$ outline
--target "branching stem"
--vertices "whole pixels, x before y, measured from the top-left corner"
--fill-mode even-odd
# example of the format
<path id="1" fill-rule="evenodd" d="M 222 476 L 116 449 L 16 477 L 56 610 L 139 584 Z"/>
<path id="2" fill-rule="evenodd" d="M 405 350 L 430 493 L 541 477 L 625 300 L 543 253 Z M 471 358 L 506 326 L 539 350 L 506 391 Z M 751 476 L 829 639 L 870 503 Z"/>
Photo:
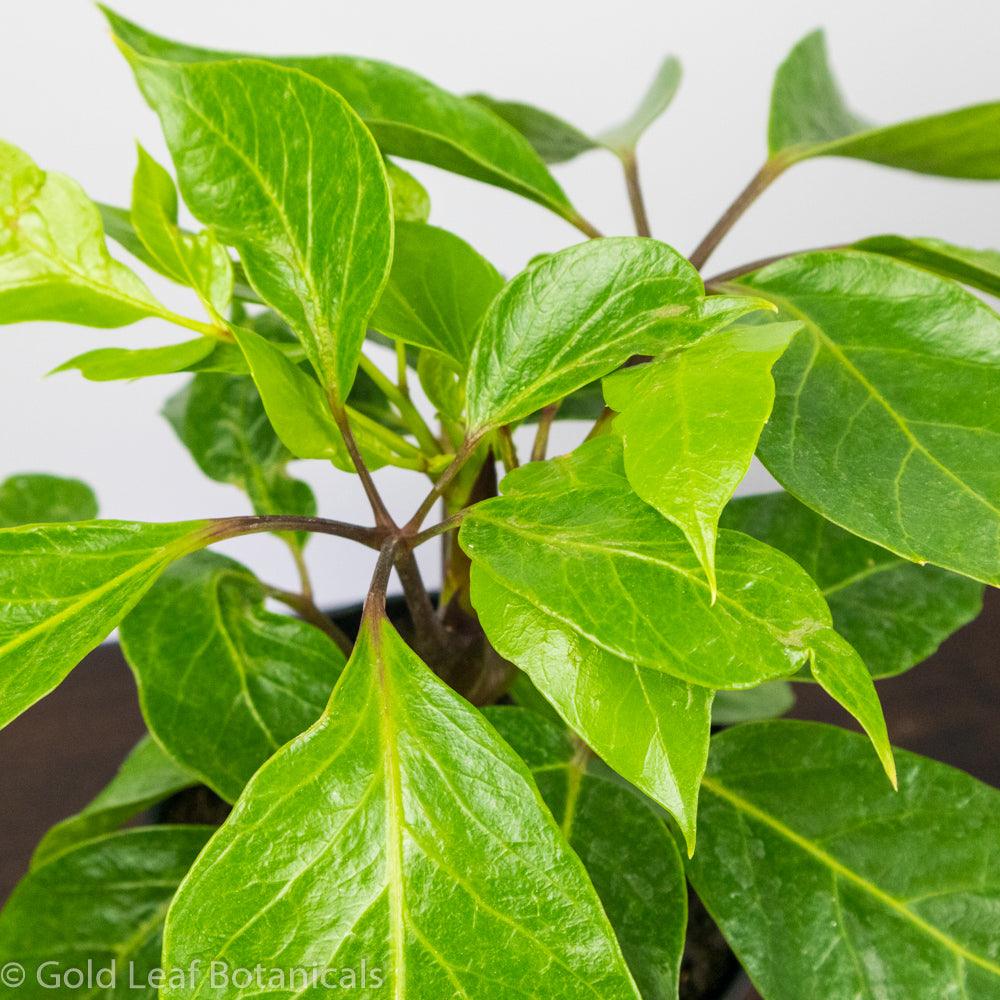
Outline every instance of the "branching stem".
<path id="1" fill-rule="evenodd" d="M 540 414 L 536 434 L 531 453 L 531 461 L 541 461 L 546 458 L 551 428 L 560 407 L 560 402 L 556 402 L 543 408 Z"/>
<path id="2" fill-rule="evenodd" d="M 331 401 L 331 409 L 335 420 L 340 430 L 346 446 L 373 511 L 377 527 L 395 529 L 396 525 L 388 511 L 373 481 L 355 440 L 344 407 Z"/>
<path id="3" fill-rule="evenodd" d="M 252 534 L 268 532 L 299 531 L 331 535 L 354 541 L 374 549 L 380 548 L 386 536 L 385 528 L 369 527 L 324 518 L 286 515 L 247 515 L 215 519 L 212 531 L 213 540 L 222 540 Z"/>
<path id="4" fill-rule="evenodd" d="M 651 237 L 651 229 L 640 182 L 636 155 L 634 150 L 623 151 L 620 157 L 624 172 L 629 199 L 637 234 L 641 237 Z"/>

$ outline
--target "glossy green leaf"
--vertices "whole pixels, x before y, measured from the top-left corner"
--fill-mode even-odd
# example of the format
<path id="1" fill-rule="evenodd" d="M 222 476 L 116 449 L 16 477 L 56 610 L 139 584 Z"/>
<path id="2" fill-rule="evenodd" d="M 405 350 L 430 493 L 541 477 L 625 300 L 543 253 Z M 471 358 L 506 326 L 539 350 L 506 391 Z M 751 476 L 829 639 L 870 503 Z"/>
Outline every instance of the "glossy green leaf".
<path id="1" fill-rule="evenodd" d="M 687 895 L 683 864 L 674 838 L 648 801 L 602 770 L 588 766 L 590 755 L 579 749 L 563 726 L 516 707 L 488 707 L 484 714 L 508 744 L 525 760 L 541 793 L 572 847 L 585 865 L 613 927 L 643 1000 L 676 1000 L 687 915 Z"/>
<path id="2" fill-rule="evenodd" d="M 740 723 L 775 718 L 783 715 L 791 709 L 795 702 L 794 686 L 785 681 L 778 680 L 765 683 L 756 688 L 743 691 L 717 691 L 712 707 L 712 725 L 717 726 L 728 726 Z"/>
<path id="3" fill-rule="evenodd" d="M 979 250 L 962 247 L 938 239 L 885 235 L 868 238 L 853 245 L 856 249 L 886 255 L 915 265 L 981 290 L 995 296 L 1000 296 L 1000 251 L 988 249 Z"/>
<path id="4" fill-rule="evenodd" d="M 139 145 L 138 163 L 133 182 L 131 220 L 139 239 L 157 264 L 157 269 L 177 281 L 194 289 L 216 319 L 220 319 L 228 308 L 233 292 L 233 266 L 226 249 L 210 230 L 194 235 L 185 233 L 179 228 L 177 192 L 172 177 Z"/>
<path id="5" fill-rule="evenodd" d="M 211 827 L 163 827 L 131 830 L 88 841 L 38 867 L 18 885 L 0 916 L 0 966 L 7 970 L 13 962 L 24 971 L 23 983 L 17 989 L 5 975 L 5 993 L 31 1000 L 90 997 L 156 999 L 158 991 L 150 979 L 160 967 L 162 928 L 171 898 L 212 831 Z"/>
<path id="6" fill-rule="evenodd" d="M 769 149 L 772 158 L 783 166 L 815 156 L 831 155 L 855 158 L 923 173 L 963 178 L 1000 179 L 1000 102 L 987 103 L 884 126 L 873 125 L 850 111 L 830 70 L 824 33 L 816 30 L 798 43 L 778 70 L 772 95 L 769 131 Z"/>
<path id="7" fill-rule="evenodd" d="M 21 525 L 88 520 L 98 517 L 98 502 L 91 488 L 80 480 L 35 473 L 13 475 L 0 483 L 0 529 Z"/>
<path id="8" fill-rule="evenodd" d="M 77 369 L 85 379 L 96 382 L 137 379 L 183 371 L 208 358 L 221 344 L 209 337 L 203 336 L 185 342 L 153 348 L 130 349 L 117 347 L 96 349 L 75 356 L 54 369 L 53 373 Z"/>
<path id="9" fill-rule="evenodd" d="M 810 510 L 788 494 L 778 493 L 736 499 L 724 511 L 721 525 L 750 534 L 792 556 L 817 581 L 831 609 L 835 628 L 853 645 L 875 678 L 902 673 L 931 655 L 945 638 L 976 617 L 982 608 L 983 586 L 974 581 L 931 566 L 919 566 L 843 530 Z"/>
<path id="10" fill-rule="evenodd" d="M 411 174 L 388 159 L 385 164 L 389 185 L 394 219 L 398 222 L 409 222 L 426 223 L 430 213 L 430 197 L 423 185 Z"/>
<path id="11" fill-rule="evenodd" d="M 833 727 L 785 721 L 740 726 L 715 737 L 699 815 L 700 842 L 688 872 L 697 892 L 767 1000 L 801 1000 L 806 997 L 856 997 L 865 1000 L 913 1000 L 918 997 L 991 998 L 1000 996 L 1000 947 L 994 917 L 1000 905 L 1000 794 L 961 772 L 909 753 L 899 752 L 900 784 L 898 794 L 888 790 L 860 737 Z"/>
<path id="12" fill-rule="evenodd" d="M 452 95 L 410 71 L 372 60 L 348 56 L 320 56 L 312 57 L 266 57 L 267 61 L 309 73 L 342 95 L 364 121 L 386 154 L 417 160 L 513 191 L 541 204 L 572 222 L 579 219 L 567 198 L 529 143 L 503 120 L 473 100 Z M 153 58 L 182 63 L 238 58 L 237 54 L 194 48 L 158 37 L 105 9 L 115 35 L 131 48 Z"/>
<path id="13" fill-rule="evenodd" d="M 343 655 L 327 636 L 306 622 L 265 610 L 265 588 L 245 566 L 214 553 L 203 551 L 172 565 L 120 626 L 122 647 L 136 678 L 143 713 L 151 732 L 175 759 L 229 801 L 235 801 L 254 772 L 285 743 L 309 727 L 320 716 L 345 660 Z"/>
<path id="14" fill-rule="evenodd" d="M 707 304 L 699 273 L 673 249 L 653 239 L 624 237 L 592 241 L 546 256 L 510 281 L 487 310 L 471 357 L 467 391 L 470 426 L 479 431 L 519 420 L 613 370 L 634 354 L 655 355 L 691 343 L 745 313 L 761 308 L 751 299 L 728 299 Z"/>
<path id="15" fill-rule="evenodd" d="M 684 532 L 704 570 L 714 596 L 717 587 L 714 560 L 720 513 L 746 474 L 775 397 L 771 368 L 800 327 L 794 323 L 774 323 L 725 330 L 663 359 L 610 376 L 603 385 L 607 404 L 619 413 L 612 425 L 623 441 L 625 469 L 632 489 Z"/>
<path id="16" fill-rule="evenodd" d="M 240 328 L 235 330 L 236 338 L 246 358 L 267 414 L 276 434 L 290 452 L 298 458 L 327 459 L 344 472 L 355 470 L 325 395 L 318 382 L 304 370 L 289 360 L 280 349 L 252 331 Z M 424 469 L 424 459 L 418 449 L 370 418 L 348 407 L 353 432 L 367 465 L 373 470 L 388 464 L 417 469 Z"/>
<path id="17" fill-rule="evenodd" d="M 232 484 L 247 494 L 257 515 L 279 514 L 316 516 L 316 500 L 309 485 L 288 475 L 287 466 L 291 456 L 272 429 L 259 394 L 251 378 L 237 375 L 198 374 L 165 404 L 163 413 L 204 474 L 215 481 Z"/>
<path id="18" fill-rule="evenodd" d="M 484 720 L 421 663 L 387 622 L 367 622 L 322 720 L 270 760 L 253 779 L 227 822 L 195 865 L 169 911 L 164 960 L 172 968 L 203 962 L 195 983 L 165 990 L 163 998 L 287 995 L 279 986 L 219 988 L 209 978 L 204 964 L 222 958 L 231 966 L 312 967 L 360 973 L 362 960 L 380 982 L 367 984 L 401 999 L 459 995 L 475 1000 L 497 997 L 639 998 L 621 952 L 580 861 L 573 855 L 541 801 L 526 767 Z M 497 963 L 498 941 L 503 943 L 503 963 Z"/>
<path id="19" fill-rule="evenodd" d="M 598 138 L 599 142 L 620 156 L 633 155 L 637 144 L 644 133 L 658 120 L 671 104 L 680 84 L 682 73 L 680 61 L 675 57 L 668 57 L 661 64 L 635 112 L 623 123 L 602 133 Z"/>
<path id="20" fill-rule="evenodd" d="M 0 529 L 0 728 L 56 687 L 75 665 L 111 632 L 170 562 L 207 544 L 211 535 L 210 522 L 155 524 L 115 521 L 93 521 L 52 525 L 35 525 Z"/>
<path id="21" fill-rule="evenodd" d="M 0 324 L 37 320 L 53 320 L 97 327 L 120 327 L 150 316 L 171 316 L 133 272 L 110 256 L 106 247 L 100 213 L 76 182 L 58 173 L 43 173 L 24 152 L 13 146 L 0 141 L 0 283 Z"/>
<path id="22" fill-rule="evenodd" d="M 1000 318 L 978 298 L 951 281 L 889 258 L 853 251 L 807 253 L 780 261 L 740 280 L 733 288 L 771 299 L 784 317 L 805 324 L 773 371 L 778 391 L 772 416 L 762 436 L 759 453 L 766 466 L 788 491 L 834 522 L 915 562 L 930 562 L 986 582 L 1000 581 Z"/>
<path id="23" fill-rule="evenodd" d="M 483 105 L 525 137 L 545 163 L 560 163 L 568 161 L 583 153 L 600 147 L 599 143 L 568 122 L 549 112 L 529 104 L 515 101 L 499 100 L 482 93 L 469 95 L 470 99 Z"/>
<path id="24" fill-rule="evenodd" d="M 49 830 L 36 849 L 32 859 L 33 868 L 84 842 L 114 831 L 128 820 L 196 783 L 195 777 L 167 756 L 151 738 L 146 735 L 132 750 L 108 785 L 80 812 L 60 822 Z"/>
<path id="25" fill-rule="evenodd" d="M 368 320 L 388 273 L 392 240 L 390 197 L 382 158 L 368 131 L 340 95 L 301 72 L 259 62 L 173 63 L 147 58 L 128 48 L 126 53 L 147 101 L 159 115 L 175 164 L 182 194 L 194 215 L 237 249 L 251 285 L 290 322 L 329 393 L 345 400 L 354 378 Z"/>
<path id="26" fill-rule="evenodd" d="M 418 347 L 435 351 L 452 360 L 461 372 L 465 372 L 482 317 L 504 283 L 496 269 L 463 240 L 448 231 L 419 223 L 401 223 L 397 225 L 393 261 L 389 280 L 371 320 L 371 326 L 385 335 Z"/>

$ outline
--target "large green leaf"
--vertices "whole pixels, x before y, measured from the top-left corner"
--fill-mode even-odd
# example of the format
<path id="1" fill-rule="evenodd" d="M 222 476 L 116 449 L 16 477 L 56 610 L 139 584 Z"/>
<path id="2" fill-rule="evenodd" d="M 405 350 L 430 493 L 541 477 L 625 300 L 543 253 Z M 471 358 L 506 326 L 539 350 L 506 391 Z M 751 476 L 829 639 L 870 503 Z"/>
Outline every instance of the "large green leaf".
<path id="1" fill-rule="evenodd" d="M 542 803 L 526 767 L 475 711 L 430 673 L 387 622 L 368 620 L 322 720 L 270 760 L 255 776 L 226 823 L 193 868 L 169 912 L 164 963 L 186 969 L 197 959 L 203 963 L 194 983 L 165 990 L 163 998 L 287 995 L 279 986 L 221 988 L 209 979 L 205 964 L 221 959 L 231 966 L 316 967 L 317 971 L 376 970 L 380 981 L 368 985 L 400 999 L 457 996 L 470 998 L 639 998 L 618 945 L 585 872 Z"/>
<path id="2" fill-rule="evenodd" d="M 178 206 L 176 189 L 172 177 L 139 145 L 138 163 L 133 182 L 131 220 L 137 236 L 157 265 L 156 269 L 178 282 L 194 289 L 218 322 L 228 308 L 233 292 L 233 268 L 227 250 L 210 230 L 197 234 L 186 234 L 178 227 Z"/>
<path id="3" fill-rule="evenodd" d="M 827 155 L 851 157 L 918 172 L 962 178 L 1000 179 L 1000 101 L 983 104 L 885 126 L 872 125 L 849 110 L 830 70 L 824 34 L 817 30 L 800 41 L 777 71 L 772 96 L 769 131 L 770 156 L 784 166 L 812 157 Z"/>
<path id="4" fill-rule="evenodd" d="M 43 172 L 24 152 L 9 144 L 0 141 L 0 290 L 0 324 L 35 320 L 54 320 L 96 327 L 120 327 L 150 316 L 177 319 L 151 295 L 136 274 L 110 256 L 106 246 L 100 213 L 76 182 L 60 174 Z"/>
<path id="5" fill-rule="evenodd" d="M 163 922 L 172 896 L 213 829 L 209 827 L 163 827 L 131 830 L 88 841 L 34 869 L 15 890 L 0 916 L 0 964 L 7 973 L 13 963 L 24 971 L 23 985 L 15 989 L 5 974 L 5 994 L 29 999 L 94 997 L 156 999 L 158 991 L 150 979 L 159 971 Z"/>
<path id="6" fill-rule="evenodd" d="M 92 521 L 52 525 L 37 525 L 0 529 L 0 728 L 53 689 L 80 660 L 110 633 L 170 562 L 209 543 L 212 526 L 207 522 L 154 524 L 114 521 Z"/>
<path id="7" fill-rule="evenodd" d="M 766 466 L 790 492 L 832 521 L 915 562 L 927 561 L 993 584 L 1000 580 L 1000 316 L 955 283 L 904 263 L 857 251 L 813 252 L 785 259 L 744 278 L 731 287 L 771 299 L 785 318 L 803 321 L 804 327 L 773 370 L 778 391 L 772 416 L 761 438 L 760 455 Z"/>
<path id="8" fill-rule="evenodd" d="M 344 401 L 353 381 L 369 317 L 387 276 L 391 254 L 392 224 L 388 185 L 382 158 L 368 131 L 340 95 L 299 71 L 252 61 L 217 63 L 168 63 L 125 50 L 148 104 L 158 113 L 175 163 L 182 195 L 193 213 L 237 249 L 248 278 L 260 295 L 290 322 L 330 395 Z"/>
<path id="9" fill-rule="evenodd" d="M 342 95 L 365 122 L 385 153 L 418 160 L 508 189 L 536 201 L 574 223 L 579 221 L 578 215 L 529 143 L 503 120 L 474 101 L 448 93 L 410 71 L 372 60 L 347 56 L 322 56 L 314 57 L 265 57 L 268 61 L 307 72 Z M 158 37 L 105 9 L 115 35 L 131 48 L 153 58 L 183 63 L 235 58 L 238 54 L 195 48 Z"/>
<path id="10" fill-rule="evenodd" d="M 525 709 L 513 707 L 486 708 L 485 715 L 508 744 L 525 760 L 541 793 L 571 846 L 586 866 L 644 1000 L 676 1000 L 687 915 L 687 897 L 683 863 L 674 838 L 648 801 L 592 763 L 591 755 L 574 742 L 566 729 Z"/>
<path id="11" fill-rule="evenodd" d="M 855 647 L 874 677 L 892 676 L 906 670 L 930 656 L 945 638 L 977 616 L 982 606 L 983 586 L 974 581 L 931 566 L 919 566 L 843 530 L 802 505 L 789 494 L 777 493 L 736 499 L 724 511 L 721 525 L 752 535 L 793 557 L 819 584 L 832 612 L 835 628 Z"/>
<path id="12" fill-rule="evenodd" d="M 91 488 L 80 480 L 37 473 L 26 473 L 12 476 L 0 483 L 0 529 L 19 525 L 88 520 L 98 517 L 98 502 Z"/>
<path id="13" fill-rule="evenodd" d="M 228 801 L 235 801 L 254 772 L 285 743 L 309 727 L 320 716 L 345 660 L 343 655 L 327 636 L 306 622 L 265 610 L 265 588 L 246 567 L 213 552 L 197 553 L 171 566 L 121 625 L 122 648 L 137 680 L 142 711 L 151 732 L 172 756 Z"/>
<path id="14" fill-rule="evenodd" d="M 1000 296 L 1000 251 L 988 249 L 972 249 L 959 246 L 937 239 L 922 237 L 906 237 L 895 235 L 883 235 L 867 238 L 853 245 L 856 249 L 900 259 L 984 291 L 994 296 Z"/>
<path id="15" fill-rule="evenodd" d="M 512 279 L 494 300 L 485 316 L 471 357 L 467 388 L 469 419 L 473 428 L 479 431 L 523 418 L 613 370 L 634 354 L 654 355 L 691 343 L 743 314 L 760 308 L 760 303 L 746 298 L 707 303 L 699 273 L 671 247 L 649 238 L 623 237 L 590 241 L 544 257 Z"/>
<path id="16" fill-rule="evenodd" d="M 435 351 L 454 362 L 461 373 L 465 373 L 482 316 L 503 285 L 503 279 L 493 266 L 464 241 L 448 231 L 420 223 L 398 223 L 390 278 L 371 320 L 372 327 L 384 334 L 415 346 Z"/>
<path id="17" fill-rule="evenodd" d="M 196 778 L 170 758 L 150 737 L 145 736 L 129 754 L 112 780 L 83 810 L 52 827 L 38 845 L 32 859 L 33 868 L 86 841 L 111 832 L 133 817 L 175 794 L 196 784 Z"/>
<path id="18" fill-rule="evenodd" d="M 619 413 L 612 426 L 623 439 L 625 470 L 633 490 L 683 531 L 702 564 L 714 596 L 716 589 L 714 557 L 720 515 L 749 468 L 761 432 L 771 410 L 775 393 L 770 369 L 799 327 L 795 323 L 771 324 L 725 330 L 659 361 L 610 376 L 603 385 L 608 405 Z"/>
<path id="19" fill-rule="evenodd" d="M 860 737 L 832 727 L 784 721 L 739 726 L 715 737 L 702 795 L 699 849 L 688 868 L 696 890 L 762 994 L 770 1000 L 800 1000 L 811 997 L 911 1000 L 918 998 L 1000 998 L 1000 941 L 995 930 L 1000 902 L 1000 794 L 960 772 L 913 754 L 899 753 L 900 792 L 888 791 Z"/>
<path id="20" fill-rule="evenodd" d="M 316 515 L 316 500 L 308 484 L 287 475 L 287 464 L 292 457 L 274 432 L 252 379 L 244 375 L 198 374 L 182 390 L 167 401 L 163 413 L 202 471 L 211 479 L 236 486 L 248 495 L 256 513 L 263 515 L 278 514 L 312 516 Z"/>

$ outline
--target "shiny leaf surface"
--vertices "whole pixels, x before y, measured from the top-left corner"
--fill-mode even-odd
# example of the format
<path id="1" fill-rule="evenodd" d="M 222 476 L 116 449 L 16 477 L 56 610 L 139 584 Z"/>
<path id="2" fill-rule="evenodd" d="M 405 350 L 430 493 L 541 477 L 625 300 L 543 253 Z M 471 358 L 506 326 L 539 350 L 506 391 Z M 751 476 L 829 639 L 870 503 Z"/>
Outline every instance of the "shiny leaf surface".
<path id="1" fill-rule="evenodd" d="M 92 489 L 80 480 L 36 473 L 28 473 L 10 476 L 0 484 L 0 529 L 21 525 L 88 520 L 98 517 L 98 504 Z"/>
<path id="2" fill-rule="evenodd" d="M 762 994 L 770 1000 L 800 1000 L 804 997 L 856 997 L 865 1000 L 912 1000 L 916 997 L 990 998 L 1000 996 L 1000 948 L 993 918 L 1000 904 L 1000 797 L 996 791 L 947 766 L 907 753 L 899 752 L 900 784 L 898 794 L 887 788 L 861 737 L 842 730 L 814 724 L 782 721 L 736 727 L 715 737 L 702 795 L 699 850 L 689 865 L 690 880 Z"/>
<path id="3" fill-rule="evenodd" d="M 174 758 L 230 802 L 235 801 L 254 772 L 285 743 L 314 723 L 326 704 L 345 659 L 327 636 L 308 623 L 264 609 L 265 589 L 245 566 L 214 553 L 202 552 L 191 556 L 171 566 L 121 625 L 122 648 L 136 678 L 143 713 L 151 732 Z"/>
<path id="4" fill-rule="evenodd" d="M 321 721 L 281 751 L 254 777 L 226 824 L 196 864 L 170 911 L 166 935 L 165 962 L 174 967 L 222 957 L 232 966 L 310 967 L 378 970 L 381 988 L 399 998 L 463 995 L 473 1000 L 538 997 L 639 998 L 616 941 L 580 861 L 571 853 L 533 785 L 527 768 L 476 712 L 431 674 L 387 623 L 368 621 Z M 165 990 L 164 998 L 270 995 L 280 988 L 219 989 L 203 971 L 193 985 Z M 498 941 L 503 941 L 504 963 L 496 963 Z"/>
<path id="5" fill-rule="evenodd" d="M 209 337 L 203 336 L 195 339 L 161 347 L 133 349 L 115 347 L 95 349 L 75 356 L 54 369 L 53 373 L 76 370 L 86 379 L 97 382 L 136 379 L 184 371 L 210 357 L 220 344 Z"/>

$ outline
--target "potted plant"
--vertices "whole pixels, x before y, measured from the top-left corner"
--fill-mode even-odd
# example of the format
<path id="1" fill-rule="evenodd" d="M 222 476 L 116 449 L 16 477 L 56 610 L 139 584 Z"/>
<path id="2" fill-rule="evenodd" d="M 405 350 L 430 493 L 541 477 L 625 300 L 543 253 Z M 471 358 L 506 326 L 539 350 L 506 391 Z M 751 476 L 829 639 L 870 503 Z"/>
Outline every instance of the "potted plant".
<path id="1" fill-rule="evenodd" d="M 0 724 L 8 722 L 50 691 L 117 626 L 150 732 L 95 803 L 50 831 L 0 918 L 0 976 L 11 995 L 324 996 L 601 998 L 677 997 L 690 884 L 766 1000 L 1000 996 L 1000 799 L 995 791 L 942 764 L 892 749 L 873 680 L 909 669 L 979 611 L 983 586 L 1000 581 L 1000 318 L 977 293 L 1000 290 L 1000 256 L 924 238 L 885 235 L 701 277 L 710 253 L 755 197 L 789 167 L 815 156 L 845 156 L 946 177 L 1000 179 L 1000 103 L 986 104 L 883 127 L 862 121 L 843 104 L 818 33 L 799 42 L 775 77 L 766 163 L 689 258 L 650 236 L 636 166 L 636 142 L 672 99 L 680 67 L 668 59 L 634 117 L 596 139 L 532 106 L 450 94 L 403 69 L 353 57 L 259 58 L 196 49 L 155 36 L 106 10 L 115 39 L 164 130 L 181 195 L 204 230 L 180 229 L 174 177 L 141 148 L 129 209 L 94 205 L 73 181 L 0 144 L 0 321 L 57 320 L 105 329 L 163 317 L 192 335 L 155 349 L 96 348 L 62 365 L 94 381 L 193 373 L 165 414 L 205 475 L 244 489 L 254 513 L 185 523 L 101 521 L 87 486 L 51 476 L 16 476 L 0 493 Z M 429 224 L 427 192 L 389 156 L 427 162 L 527 197 L 577 226 L 586 241 L 539 257 L 509 281 L 459 237 Z M 639 235 L 603 237 L 569 201 L 546 166 L 597 147 L 621 159 Z M 319 532 L 378 553 L 356 637 L 316 606 L 307 569 L 308 537 Z M 373 510 L 370 525 L 318 518 L 313 493 L 286 469 L 292 458 L 329 462 L 354 473 Z M 279 536 L 302 574 L 298 593 L 271 586 L 211 545 L 262 531 Z M 133 816 L 189 786 L 205 786 L 233 807 L 222 826 L 173 823 L 122 828 Z M 866 735 L 782 719 L 790 683 L 818 685 L 855 717 Z M 204 315 L 177 315 L 107 250 L 106 234 L 150 268 L 196 291 Z M 403 515 L 379 493 L 370 471 L 388 464 L 428 478 L 427 499 Z M 788 492 L 732 500 L 755 452 Z M 443 588 L 435 600 L 424 585 L 413 551 L 430 543 L 443 548 Z M 549 458 L 550 427 L 562 417 L 589 421 L 577 448 Z M 405 590 L 407 622 L 389 623 L 385 587 L 394 572 Z M 393 376 L 372 360 L 375 342 L 396 352 Z M 431 421 L 412 398 L 416 382 L 435 410 Z"/>

